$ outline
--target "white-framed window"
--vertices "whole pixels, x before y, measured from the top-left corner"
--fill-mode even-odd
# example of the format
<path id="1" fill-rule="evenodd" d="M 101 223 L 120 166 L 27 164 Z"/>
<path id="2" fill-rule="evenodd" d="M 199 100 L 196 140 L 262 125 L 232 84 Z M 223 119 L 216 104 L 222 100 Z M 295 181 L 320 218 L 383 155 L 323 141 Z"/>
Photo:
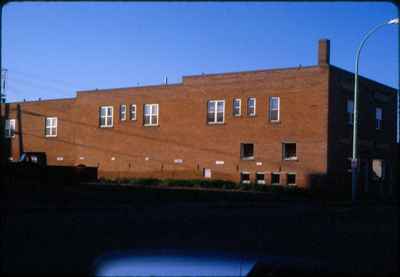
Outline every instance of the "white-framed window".
<path id="1" fill-rule="evenodd" d="M 224 123 L 225 105 L 225 100 L 209 100 L 208 103 L 207 120 L 208 124 L 220 124 Z"/>
<path id="2" fill-rule="evenodd" d="M 120 105 L 120 119 L 121 121 L 125 121 L 126 119 L 127 107 L 124 103 L 123 105 Z"/>
<path id="3" fill-rule="evenodd" d="M 265 173 L 263 172 L 256 172 L 256 176 L 255 174 L 256 179 L 256 183 L 259 184 L 263 184 L 267 183 L 265 181 Z"/>
<path id="4" fill-rule="evenodd" d="M 57 117 L 46 117 L 45 122 L 45 136 L 48 137 L 56 137 L 57 135 L 57 124 L 58 122 Z"/>
<path id="5" fill-rule="evenodd" d="M 378 107 L 376 109 L 376 128 L 377 130 L 382 129 L 383 113 L 383 109 Z"/>
<path id="6" fill-rule="evenodd" d="M 353 100 L 347 100 L 346 110 L 347 118 L 347 124 L 349 125 L 353 125 L 354 117 L 354 104 Z"/>
<path id="7" fill-rule="evenodd" d="M 247 103 L 247 112 L 248 116 L 255 116 L 256 114 L 256 98 L 254 97 L 249 97 Z"/>
<path id="8" fill-rule="evenodd" d="M 5 121 L 5 134 L 4 134 L 6 138 L 11 138 L 15 137 L 16 121 L 15 119 L 8 119 L 6 120 Z"/>
<path id="9" fill-rule="evenodd" d="M 102 106 L 100 107 L 99 116 L 99 124 L 101 128 L 108 128 L 113 127 L 113 106 Z"/>
<path id="10" fill-rule="evenodd" d="M 159 115 L 159 104 L 145 104 L 144 107 L 144 126 L 156 126 L 158 125 Z"/>
<path id="11" fill-rule="evenodd" d="M 233 115 L 236 116 L 241 116 L 241 100 L 240 98 L 236 98 L 234 99 L 233 100 Z"/>
<path id="12" fill-rule="evenodd" d="M 136 120 L 137 116 L 136 118 L 137 113 L 137 109 L 135 104 L 132 104 L 130 107 L 130 120 Z"/>
<path id="13" fill-rule="evenodd" d="M 273 96 L 269 98 L 269 118 L 270 122 L 279 122 L 280 120 L 280 97 L 274 96 Z"/>
<path id="14" fill-rule="evenodd" d="M 250 172 L 241 172 L 240 175 L 240 182 L 244 184 L 250 184 Z"/>

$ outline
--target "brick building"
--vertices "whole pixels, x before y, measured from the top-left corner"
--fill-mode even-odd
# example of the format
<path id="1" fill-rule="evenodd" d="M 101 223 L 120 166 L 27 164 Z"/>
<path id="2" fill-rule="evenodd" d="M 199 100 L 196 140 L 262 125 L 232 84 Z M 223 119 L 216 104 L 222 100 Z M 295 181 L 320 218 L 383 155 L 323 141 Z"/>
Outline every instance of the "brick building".
<path id="1" fill-rule="evenodd" d="M 98 166 L 101 177 L 207 178 L 286 185 L 308 186 L 325 184 L 334 187 L 348 186 L 352 133 L 353 74 L 330 64 L 330 40 L 320 40 L 318 46 L 318 64 L 314 66 L 190 76 L 183 76 L 183 83 L 86 91 L 78 91 L 75 98 L 1 104 L 2 123 L 6 136 L 2 142 L 2 159 L 17 159 L 22 151 L 42 151 L 47 153 L 49 164 Z M 362 163 L 360 171 L 360 190 L 373 190 L 377 181 L 383 193 L 392 193 L 394 183 L 396 155 L 392 150 L 396 144 L 396 89 L 362 77 L 360 81 L 360 154 Z"/>

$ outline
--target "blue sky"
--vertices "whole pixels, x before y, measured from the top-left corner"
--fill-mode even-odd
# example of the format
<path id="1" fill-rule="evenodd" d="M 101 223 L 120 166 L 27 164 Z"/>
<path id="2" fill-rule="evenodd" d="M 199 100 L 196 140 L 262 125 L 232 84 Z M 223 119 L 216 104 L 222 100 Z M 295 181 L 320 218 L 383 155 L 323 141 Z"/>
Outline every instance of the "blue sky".
<path id="1" fill-rule="evenodd" d="M 20 3 L 8 3 L 4 8 L 2 22 L 2 66 L 8 69 L 7 90 L 7 101 L 74 97 L 77 90 L 159 84 L 166 75 L 170 83 L 181 82 L 182 76 L 206 73 L 226 72 L 310 65 L 316 64 L 318 38 L 331 38 L 331 63 L 353 72 L 355 51 L 364 34 L 374 26 L 398 16 L 397 8 L 392 3 L 342 3 L 336 2 L 318 3 L 276 2 L 228 3 L 192 2 L 180 3 L 96 3 L 92 2 L 66 3 Z M 398 63 L 399 59 L 398 26 L 391 25 L 383 28 L 371 37 L 361 55 L 360 74 L 397 88 L 399 81 Z"/>

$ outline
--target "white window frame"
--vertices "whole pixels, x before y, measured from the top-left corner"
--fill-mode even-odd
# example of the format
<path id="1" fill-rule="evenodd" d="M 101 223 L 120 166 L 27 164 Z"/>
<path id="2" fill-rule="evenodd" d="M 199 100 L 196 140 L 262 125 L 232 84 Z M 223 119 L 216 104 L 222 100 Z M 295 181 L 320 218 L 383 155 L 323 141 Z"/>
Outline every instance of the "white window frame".
<path id="1" fill-rule="evenodd" d="M 234 98 L 233 101 L 233 116 L 237 117 L 241 116 L 241 98 Z M 239 104 L 239 108 L 238 113 L 235 113 L 235 103 L 238 102 Z"/>
<path id="2" fill-rule="evenodd" d="M 210 124 L 224 124 L 225 122 L 225 100 L 208 100 L 207 103 L 207 123 Z M 210 103 L 214 103 L 214 121 L 208 121 L 208 116 L 209 112 L 208 108 Z M 220 121 L 218 121 L 218 103 L 222 103 L 221 102 L 223 103 L 223 117 L 222 122 Z"/>
<path id="3" fill-rule="evenodd" d="M 354 101 L 352 99 L 348 99 L 346 103 L 346 112 L 348 117 L 347 122 L 348 125 L 353 125 L 354 119 Z"/>
<path id="4" fill-rule="evenodd" d="M 13 138 L 15 137 L 16 123 L 16 119 L 6 119 L 5 124 L 5 130 L 4 128 L 5 133 L 4 134 L 5 138 Z"/>
<path id="5" fill-rule="evenodd" d="M 58 118 L 56 117 L 46 117 L 45 120 L 45 136 L 48 137 L 57 137 L 58 130 Z M 48 121 L 50 122 L 48 125 Z M 48 130 L 50 131 L 47 131 Z"/>
<path id="6" fill-rule="evenodd" d="M 159 118 L 159 104 L 144 104 L 143 109 L 143 122 L 144 126 L 158 126 Z M 146 106 L 150 106 L 150 114 L 146 115 L 145 110 L 146 112 Z M 150 123 L 145 124 L 145 117 L 148 116 L 150 117 Z M 157 106 L 157 113 L 153 113 L 153 107 L 156 106 Z M 153 116 L 156 116 L 156 121 L 155 123 L 153 122 L 152 121 Z"/>
<path id="7" fill-rule="evenodd" d="M 266 173 L 264 172 L 256 172 L 255 175 L 256 183 L 259 184 L 266 184 L 265 177 Z M 262 180 L 257 180 L 257 175 L 264 175 L 264 179 Z"/>
<path id="8" fill-rule="evenodd" d="M 126 104 L 122 104 L 121 106 L 120 104 L 120 120 L 122 121 L 126 121 L 127 110 L 127 106 Z"/>
<path id="9" fill-rule="evenodd" d="M 375 126 L 376 130 L 380 130 L 382 129 L 383 115 L 383 108 L 379 107 L 376 107 L 375 112 Z"/>
<path id="10" fill-rule="evenodd" d="M 272 122 L 279 122 L 280 120 L 280 97 L 278 96 L 270 96 L 269 99 L 269 121 Z M 272 119 L 272 113 L 273 111 L 277 111 L 277 119 Z M 273 100 L 277 100 L 277 108 L 273 108 Z"/>
<path id="11" fill-rule="evenodd" d="M 99 124 L 100 128 L 112 128 L 113 126 L 113 106 L 101 106 L 99 110 Z M 101 113 L 102 109 L 106 109 L 106 112 L 104 116 L 101 115 Z M 107 118 L 111 118 L 111 123 L 109 126 L 107 123 Z M 103 124 L 102 126 L 101 121 L 102 118 L 106 119 L 104 120 L 105 124 Z M 107 113 L 110 108 L 111 111 L 111 115 L 108 115 Z"/>
<path id="12" fill-rule="evenodd" d="M 134 121 L 135 120 L 137 119 L 137 108 L 136 104 L 131 104 L 130 107 L 130 120 Z"/>
<path id="13" fill-rule="evenodd" d="M 240 174 L 240 182 L 243 184 L 250 184 L 251 182 L 251 177 L 250 172 L 246 171 L 241 171 Z M 249 175 L 249 180 L 242 180 L 242 175 L 245 174 Z"/>
<path id="14" fill-rule="evenodd" d="M 247 101 L 247 115 L 250 116 L 256 116 L 256 98 L 254 97 L 249 97 Z M 254 102 L 254 109 L 252 113 L 248 112 L 250 111 L 250 101 L 253 100 Z"/>

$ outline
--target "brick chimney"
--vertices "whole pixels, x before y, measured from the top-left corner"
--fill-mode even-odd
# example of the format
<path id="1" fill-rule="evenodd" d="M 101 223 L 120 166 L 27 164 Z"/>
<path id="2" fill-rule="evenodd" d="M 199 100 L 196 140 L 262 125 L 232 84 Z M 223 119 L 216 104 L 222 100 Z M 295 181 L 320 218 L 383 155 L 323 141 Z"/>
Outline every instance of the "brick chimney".
<path id="1" fill-rule="evenodd" d="M 330 63 L 330 40 L 328 39 L 321 39 L 319 40 L 318 57 L 318 65 L 329 65 Z"/>

